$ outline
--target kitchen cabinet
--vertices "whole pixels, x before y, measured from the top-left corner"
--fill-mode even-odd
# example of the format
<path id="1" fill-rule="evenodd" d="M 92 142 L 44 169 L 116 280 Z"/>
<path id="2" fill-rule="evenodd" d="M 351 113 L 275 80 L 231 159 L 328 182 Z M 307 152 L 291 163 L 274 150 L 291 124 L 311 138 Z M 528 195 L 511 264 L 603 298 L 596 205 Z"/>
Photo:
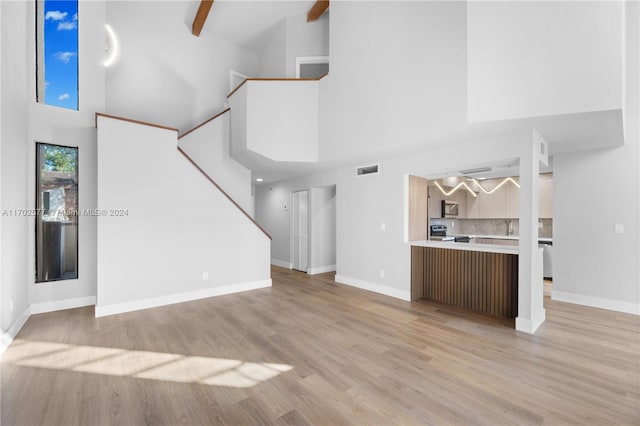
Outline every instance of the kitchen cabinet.
<path id="1" fill-rule="evenodd" d="M 508 219 L 519 218 L 520 214 L 520 189 L 511 182 L 508 182 L 491 194 L 487 194 L 480 190 L 476 198 L 467 193 L 467 207 L 466 212 L 468 218 L 506 218 Z M 553 187 L 552 174 L 544 174 L 539 176 L 539 218 L 552 218 L 553 214 L 552 191 Z M 488 191 L 497 186 L 503 179 L 491 179 L 482 181 L 481 185 Z M 517 182 L 519 181 L 518 177 L 512 178 Z"/>
<path id="2" fill-rule="evenodd" d="M 505 207 L 506 205 L 505 216 L 507 218 L 519 218 L 520 198 L 520 189 L 516 186 L 508 182 L 505 186 L 506 197 L 505 198 Z"/>
<path id="3" fill-rule="evenodd" d="M 428 182 L 426 179 L 409 175 L 408 187 L 409 203 L 409 222 L 408 237 L 409 241 L 422 240 L 427 239 L 427 229 L 428 225 L 427 214 L 427 190 Z"/>
<path id="4" fill-rule="evenodd" d="M 515 318 L 518 312 L 518 254 L 498 253 L 490 250 L 484 251 L 418 246 L 411 246 L 411 300 L 426 299 L 470 309 L 500 317 Z"/>
<path id="5" fill-rule="evenodd" d="M 429 218 L 441 218 L 442 213 L 441 208 L 441 202 L 444 200 L 457 202 L 459 206 L 459 213 L 457 218 L 464 218 L 468 217 L 467 212 L 467 204 L 468 202 L 467 197 L 468 191 L 463 188 L 459 189 L 449 196 L 445 196 L 435 185 L 431 184 L 428 189 L 429 191 Z M 453 188 L 446 187 L 445 190 L 449 191 Z"/>
<path id="6" fill-rule="evenodd" d="M 480 202 L 480 217 L 485 218 L 505 218 L 506 206 L 506 191 L 505 184 L 490 194 L 487 194 L 481 191 L 478 195 Z M 486 185 L 487 180 L 481 183 L 487 189 L 495 188 L 501 181 L 493 182 L 491 186 Z"/>
<path id="7" fill-rule="evenodd" d="M 442 193 L 437 187 L 433 186 L 428 186 L 429 201 L 428 199 L 429 207 L 429 218 L 441 218 L 441 202 L 444 198 Z"/>

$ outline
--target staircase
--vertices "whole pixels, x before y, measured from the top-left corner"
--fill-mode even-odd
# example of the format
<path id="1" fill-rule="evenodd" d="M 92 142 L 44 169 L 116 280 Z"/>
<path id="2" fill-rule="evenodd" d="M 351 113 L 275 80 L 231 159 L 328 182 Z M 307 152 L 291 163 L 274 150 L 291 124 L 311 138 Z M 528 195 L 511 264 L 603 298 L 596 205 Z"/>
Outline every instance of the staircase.
<path id="1" fill-rule="evenodd" d="M 95 115 L 98 135 L 98 256 L 96 317 L 270 286 L 270 236 L 247 212 L 251 202 L 250 172 L 228 156 L 229 109 L 178 137 L 178 129 L 102 114 Z"/>

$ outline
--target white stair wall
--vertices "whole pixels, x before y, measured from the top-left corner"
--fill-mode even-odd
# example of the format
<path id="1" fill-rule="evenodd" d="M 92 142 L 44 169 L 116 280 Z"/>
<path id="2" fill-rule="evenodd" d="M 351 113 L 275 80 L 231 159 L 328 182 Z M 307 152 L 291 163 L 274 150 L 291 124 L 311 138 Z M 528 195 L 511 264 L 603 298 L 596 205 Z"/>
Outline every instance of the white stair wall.
<path id="1" fill-rule="evenodd" d="M 97 289 L 96 317 L 255 288 L 270 286 L 270 238 L 259 228 L 177 150 L 177 131 L 101 116 L 98 120 L 98 206 Z"/>
<path id="2" fill-rule="evenodd" d="M 227 108 L 227 111 L 180 137 L 178 143 L 179 147 L 194 161 L 240 205 L 246 212 L 251 212 L 251 171 L 243 166 L 230 156 L 230 128 L 230 112 Z"/>

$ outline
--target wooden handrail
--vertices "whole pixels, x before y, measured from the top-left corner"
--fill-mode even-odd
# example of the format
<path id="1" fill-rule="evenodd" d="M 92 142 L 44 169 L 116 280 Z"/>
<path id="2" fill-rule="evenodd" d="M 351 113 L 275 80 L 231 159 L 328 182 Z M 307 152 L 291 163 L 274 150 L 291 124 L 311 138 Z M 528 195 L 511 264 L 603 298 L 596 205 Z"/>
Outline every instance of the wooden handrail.
<path id="1" fill-rule="evenodd" d="M 317 78 L 250 78 L 244 79 L 242 83 L 240 84 L 227 95 L 227 99 L 231 96 L 239 89 L 248 81 L 318 81 L 322 79 L 328 75 L 328 73 L 326 73 L 321 76 Z"/>
<path id="2" fill-rule="evenodd" d="M 271 240 L 272 238 L 267 231 L 254 220 L 240 205 L 209 176 L 188 154 L 179 147 L 178 146 L 178 151 L 198 170 L 202 173 L 207 180 L 208 180 L 233 204 L 256 226 Z"/>
<path id="3" fill-rule="evenodd" d="M 225 109 L 214 116 L 201 123 L 178 137 L 178 139 L 180 139 L 184 137 L 190 133 L 205 125 L 210 122 L 229 111 L 230 111 L 230 108 Z"/>
<path id="4" fill-rule="evenodd" d="M 172 131 L 178 132 L 179 129 L 166 126 L 156 124 L 137 120 L 101 113 L 95 113 L 95 125 L 97 129 L 97 122 L 98 116 L 114 119 L 120 120 L 133 123 L 143 125 L 159 128 Z"/>

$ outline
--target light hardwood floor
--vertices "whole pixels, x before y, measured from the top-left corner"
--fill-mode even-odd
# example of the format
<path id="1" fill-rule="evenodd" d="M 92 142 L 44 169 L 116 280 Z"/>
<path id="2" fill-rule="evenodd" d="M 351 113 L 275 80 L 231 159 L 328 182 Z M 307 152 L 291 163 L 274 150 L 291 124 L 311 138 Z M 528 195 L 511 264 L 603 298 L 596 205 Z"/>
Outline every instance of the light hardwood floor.
<path id="1" fill-rule="evenodd" d="M 2 359 L 2 425 L 106 425 L 315 424 L 400 425 L 519 424 L 640 424 L 640 322 L 639 317 L 546 300 L 547 320 L 534 336 L 515 331 L 510 324 L 428 302 L 405 302 L 334 283 L 332 273 L 313 276 L 274 267 L 272 288 L 95 319 L 91 307 L 32 316 Z"/>

